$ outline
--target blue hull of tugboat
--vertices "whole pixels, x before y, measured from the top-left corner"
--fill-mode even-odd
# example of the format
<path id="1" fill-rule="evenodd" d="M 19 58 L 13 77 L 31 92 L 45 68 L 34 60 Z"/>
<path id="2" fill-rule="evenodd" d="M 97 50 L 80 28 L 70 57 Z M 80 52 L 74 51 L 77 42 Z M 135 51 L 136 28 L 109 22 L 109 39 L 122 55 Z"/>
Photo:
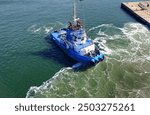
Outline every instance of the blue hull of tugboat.
<path id="1" fill-rule="evenodd" d="M 79 62 L 86 64 L 93 64 L 97 63 L 101 61 L 103 61 L 104 57 L 105 56 L 101 53 L 98 55 L 94 57 L 83 56 L 74 51 L 74 50 L 70 48 L 66 49 L 68 48 L 62 43 L 60 37 L 59 39 L 59 34 L 56 30 L 54 33 L 53 31 L 50 35 L 50 38 L 53 39 L 53 40 L 66 54 L 70 57 Z"/>

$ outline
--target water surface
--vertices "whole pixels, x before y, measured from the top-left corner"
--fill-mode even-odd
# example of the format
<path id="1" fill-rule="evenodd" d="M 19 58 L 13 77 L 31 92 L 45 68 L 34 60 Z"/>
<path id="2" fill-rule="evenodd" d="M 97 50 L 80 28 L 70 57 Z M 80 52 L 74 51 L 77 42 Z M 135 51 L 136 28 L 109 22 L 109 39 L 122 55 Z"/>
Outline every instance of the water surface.
<path id="1" fill-rule="evenodd" d="M 150 34 L 148 29 L 143 25 L 139 23 L 132 17 L 120 8 L 121 2 L 130 0 L 86 0 L 82 2 L 78 2 L 78 15 L 84 22 L 87 33 L 102 50 L 106 57 L 104 61 L 96 66 L 80 71 L 73 71 L 70 67 L 76 62 L 63 53 L 52 41 L 48 39 L 49 33 L 54 30 L 58 29 L 62 27 L 66 27 L 68 20 L 72 20 L 72 2 L 69 0 L 26 0 L 0 0 L 0 78 L 0 97 L 150 97 L 150 56 Z"/>

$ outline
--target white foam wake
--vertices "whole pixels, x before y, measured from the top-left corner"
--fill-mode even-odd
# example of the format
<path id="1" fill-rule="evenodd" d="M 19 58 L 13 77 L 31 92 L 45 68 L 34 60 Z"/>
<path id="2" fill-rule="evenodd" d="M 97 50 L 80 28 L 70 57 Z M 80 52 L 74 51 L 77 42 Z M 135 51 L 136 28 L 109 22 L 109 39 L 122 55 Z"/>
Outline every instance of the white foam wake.
<path id="1" fill-rule="evenodd" d="M 97 35 L 94 41 L 99 47 L 105 55 L 106 57 L 104 61 L 95 67 L 82 72 L 72 72 L 72 68 L 63 68 L 58 72 L 49 80 L 45 82 L 39 87 L 35 86 L 31 87 L 27 93 L 26 97 L 34 97 L 39 94 L 46 97 L 84 97 L 82 96 L 89 97 L 110 97 L 108 96 L 117 97 L 124 97 L 127 95 L 134 97 L 135 91 L 140 91 L 145 98 L 147 96 L 146 91 L 142 91 L 143 85 L 141 85 L 141 89 L 136 90 L 133 88 L 128 89 L 128 85 L 127 77 L 131 80 L 134 75 L 134 81 L 131 81 L 128 83 L 136 81 L 141 84 L 145 84 L 143 80 L 141 81 L 137 76 L 148 76 L 150 73 L 150 69 L 147 67 L 150 67 L 150 38 L 150 33 L 148 29 L 142 25 L 138 23 L 126 23 L 122 29 L 111 24 L 103 24 L 89 29 L 89 32 L 95 30 L 95 29 L 99 31 L 95 34 Z M 138 92 L 135 96 L 140 96 L 141 94 Z M 127 94 L 124 96 L 122 92 Z M 115 92 L 119 92 L 116 95 Z M 115 80 L 117 76 L 117 80 Z"/>
<path id="2" fill-rule="evenodd" d="M 53 29 L 53 27 L 49 26 L 43 26 L 39 27 L 39 26 L 35 24 L 33 25 L 32 26 L 28 28 L 28 32 L 29 31 L 35 34 L 39 33 L 43 33 L 47 34 L 51 32 Z"/>
<path id="3" fill-rule="evenodd" d="M 35 95 L 37 94 L 35 93 L 41 92 L 42 94 L 42 91 L 47 90 L 45 89 L 52 88 L 53 87 L 52 82 L 53 82 L 58 79 L 56 78 L 62 76 L 60 74 L 64 73 L 65 71 L 67 73 L 68 70 L 72 70 L 72 68 L 68 67 L 64 68 L 63 68 L 59 71 L 50 79 L 45 82 L 44 81 L 42 85 L 38 87 L 39 86 L 34 86 L 30 87 L 29 91 L 27 93 L 26 98 L 30 97 L 30 98 Z"/>

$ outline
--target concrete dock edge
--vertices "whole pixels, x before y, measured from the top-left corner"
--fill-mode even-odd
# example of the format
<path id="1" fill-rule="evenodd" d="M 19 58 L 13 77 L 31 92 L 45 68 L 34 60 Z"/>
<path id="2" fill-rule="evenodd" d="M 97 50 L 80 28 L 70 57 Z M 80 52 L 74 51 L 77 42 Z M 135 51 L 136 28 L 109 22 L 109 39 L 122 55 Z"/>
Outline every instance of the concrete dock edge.
<path id="1" fill-rule="evenodd" d="M 142 8 L 137 5 L 141 3 L 146 3 L 144 2 L 130 2 L 124 3 L 125 2 L 121 3 L 121 8 L 122 8 L 126 11 L 131 15 L 141 22 L 141 23 L 146 24 L 149 28 L 150 26 L 150 15 L 147 14 L 147 11 L 149 14 L 150 10 L 142 9 L 140 9 Z"/>

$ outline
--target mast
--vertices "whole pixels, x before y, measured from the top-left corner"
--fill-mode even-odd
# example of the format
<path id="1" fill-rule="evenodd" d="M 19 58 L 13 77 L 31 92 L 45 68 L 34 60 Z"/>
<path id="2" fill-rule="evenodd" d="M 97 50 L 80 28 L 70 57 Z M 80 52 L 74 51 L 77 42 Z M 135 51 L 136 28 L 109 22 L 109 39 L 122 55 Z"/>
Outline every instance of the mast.
<path id="1" fill-rule="evenodd" d="M 76 0 L 73 0 L 73 18 L 75 24 L 76 22 L 77 17 L 76 6 Z"/>

